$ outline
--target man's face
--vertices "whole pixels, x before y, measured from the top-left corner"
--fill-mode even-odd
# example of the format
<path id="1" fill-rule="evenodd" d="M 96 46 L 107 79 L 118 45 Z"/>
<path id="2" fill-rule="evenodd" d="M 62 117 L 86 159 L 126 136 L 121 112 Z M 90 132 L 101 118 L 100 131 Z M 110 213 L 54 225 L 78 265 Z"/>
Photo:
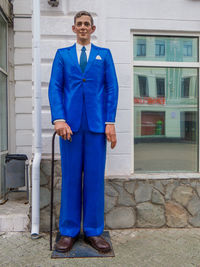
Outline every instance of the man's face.
<path id="1" fill-rule="evenodd" d="M 86 44 L 90 43 L 90 38 L 92 33 L 95 31 L 96 27 L 93 25 L 91 25 L 91 20 L 89 16 L 84 15 L 76 19 L 76 23 L 72 27 L 73 32 L 76 33 L 77 37 L 77 41 L 81 44 Z"/>

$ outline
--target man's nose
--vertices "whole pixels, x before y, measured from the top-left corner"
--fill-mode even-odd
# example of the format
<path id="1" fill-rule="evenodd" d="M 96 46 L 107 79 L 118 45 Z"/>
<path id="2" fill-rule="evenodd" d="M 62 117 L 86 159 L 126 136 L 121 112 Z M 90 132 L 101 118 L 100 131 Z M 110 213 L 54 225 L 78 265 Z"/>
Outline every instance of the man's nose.
<path id="1" fill-rule="evenodd" d="M 86 27 L 84 23 L 81 24 L 81 29 L 85 29 Z"/>

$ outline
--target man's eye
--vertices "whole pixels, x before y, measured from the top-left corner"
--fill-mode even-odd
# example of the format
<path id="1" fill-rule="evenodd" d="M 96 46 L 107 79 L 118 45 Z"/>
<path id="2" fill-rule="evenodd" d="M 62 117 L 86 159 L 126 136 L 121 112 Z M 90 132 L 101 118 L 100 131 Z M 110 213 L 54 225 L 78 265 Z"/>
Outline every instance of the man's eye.
<path id="1" fill-rule="evenodd" d="M 78 25 L 76 26 L 81 26 L 83 24 L 80 22 L 76 24 Z"/>
<path id="2" fill-rule="evenodd" d="M 83 24 L 88 27 L 90 26 L 90 23 L 86 22 Z"/>

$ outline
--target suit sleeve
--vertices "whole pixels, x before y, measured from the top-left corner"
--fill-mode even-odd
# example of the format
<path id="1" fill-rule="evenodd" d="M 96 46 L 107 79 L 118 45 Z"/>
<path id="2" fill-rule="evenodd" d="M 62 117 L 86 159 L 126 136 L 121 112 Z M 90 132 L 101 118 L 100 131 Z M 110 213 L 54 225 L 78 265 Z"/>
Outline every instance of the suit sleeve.
<path id="1" fill-rule="evenodd" d="M 106 122 L 115 122 L 116 112 L 117 108 L 118 96 L 118 85 L 116 73 L 115 69 L 114 64 L 110 50 L 108 50 L 107 55 L 105 61 L 105 80 L 106 100 Z"/>
<path id="2" fill-rule="evenodd" d="M 54 121 L 58 119 L 65 119 L 64 108 L 63 101 L 64 81 L 64 67 L 63 60 L 60 54 L 59 50 L 57 50 L 53 63 L 52 67 L 51 76 L 50 80 L 48 93 L 51 111 L 51 115 L 52 123 L 52 125 Z"/>

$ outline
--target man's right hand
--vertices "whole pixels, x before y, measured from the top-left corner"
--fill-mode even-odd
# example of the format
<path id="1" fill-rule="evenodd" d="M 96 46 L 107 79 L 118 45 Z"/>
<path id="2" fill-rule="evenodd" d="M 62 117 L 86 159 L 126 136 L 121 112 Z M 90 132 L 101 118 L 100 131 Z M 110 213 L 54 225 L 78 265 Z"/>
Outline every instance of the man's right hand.
<path id="1" fill-rule="evenodd" d="M 71 135 L 73 135 L 73 133 L 70 127 L 66 122 L 62 121 L 58 121 L 56 122 L 55 123 L 54 128 L 57 134 L 63 138 L 65 140 L 71 140 Z"/>

